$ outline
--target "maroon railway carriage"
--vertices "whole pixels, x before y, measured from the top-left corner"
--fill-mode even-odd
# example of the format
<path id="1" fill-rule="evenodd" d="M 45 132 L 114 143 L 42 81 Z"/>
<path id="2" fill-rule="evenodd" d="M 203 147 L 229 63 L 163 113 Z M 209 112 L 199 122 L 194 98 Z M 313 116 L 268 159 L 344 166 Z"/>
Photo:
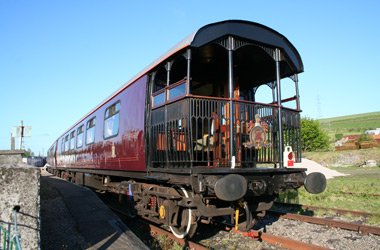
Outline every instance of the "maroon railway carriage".
<path id="1" fill-rule="evenodd" d="M 48 153 L 48 171 L 79 184 L 117 193 L 130 212 L 157 223 L 167 224 L 177 237 L 193 236 L 199 221 L 207 223 L 214 217 L 228 218 L 242 230 L 249 230 L 258 216 L 262 216 L 272 205 L 279 192 L 304 186 L 312 193 L 318 193 L 324 190 L 326 183 L 323 174 L 314 174 L 306 177 L 305 170 L 285 166 L 293 156 L 298 163 L 301 157 L 300 113 L 297 75 L 304 71 L 300 55 L 286 37 L 268 27 L 252 22 L 231 20 L 206 25 L 180 43 L 81 119 L 54 142 Z M 294 89 L 293 97 L 281 99 L 281 91 L 284 87 Z M 258 94 L 263 89 L 267 91 L 267 96 Z M 283 103 L 293 103 L 292 107 L 286 107 Z"/>

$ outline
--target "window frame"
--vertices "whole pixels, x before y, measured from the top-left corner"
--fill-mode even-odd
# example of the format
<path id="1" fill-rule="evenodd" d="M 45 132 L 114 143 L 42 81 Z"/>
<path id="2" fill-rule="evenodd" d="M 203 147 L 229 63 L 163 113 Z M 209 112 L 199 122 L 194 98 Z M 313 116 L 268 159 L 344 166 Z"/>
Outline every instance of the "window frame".
<path id="1" fill-rule="evenodd" d="M 119 135 L 120 127 L 120 118 L 121 102 L 122 101 L 118 100 L 117 101 L 107 107 L 104 112 L 103 129 L 103 139 L 109 139 L 115 137 Z M 109 136 L 105 136 L 105 130 L 106 126 L 105 125 L 107 120 L 117 115 L 119 116 L 118 118 L 117 131 L 116 133 Z M 107 112 L 112 106 L 118 107 L 114 114 L 110 115 L 107 118 Z"/>
<path id="2" fill-rule="evenodd" d="M 165 105 L 174 102 L 187 96 L 189 94 L 187 93 L 188 83 L 186 76 L 185 78 L 180 80 L 152 93 L 151 95 L 151 99 L 152 109 L 154 109 Z M 170 96 L 170 92 L 176 89 L 180 89 L 178 88 L 182 86 L 184 86 L 184 92 L 176 95 L 177 96 L 171 97 Z M 161 96 L 162 94 L 164 100 L 158 103 L 155 103 L 155 100 L 159 100 L 158 97 Z"/>
<path id="3" fill-rule="evenodd" d="M 75 150 L 76 141 L 76 137 L 75 130 L 72 131 L 68 134 L 70 134 L 69 141 L 69 150 Z"/>
<path id="4" fill-rule="evenodd" d="M 77 137 L 75 145 L 77 149 L 80 148 L 82 148 L 84 143 L 82 142 L 84 142 L 84 138 L 83 138 L 85 133 L 84 128 L 84 124 L 80 125 L 76 130 L 76 139 Z M 82 137 L 81 144 L 82 145 L 78 146 L 78 141 L 79 141 L 78 139 L 80 135 Z M 79 135 L 78 133 L 81 128 L 81 132 Z"/>
<path id="5" fill-rule="evenodd" d="M 90 145 L 95 143 L 95 139 L 96 125 L 96 116 L 93 117 L 86 122 L 86 128 L 85 133 L 86 131 L 85 139 L 85 143 L 86 145 Z M 92 128 L 94 128 L 93 136 L 93 140 L 92 142 L 88 143 L 87 137 L 88 131 Z M 88 127 L 88 124 L 92 121 L 94 121 L 94 125 L 92 127 Z"/>
<path id="6" fill-rule="evenodd" d="M 61 144 L 61 148 L 60 152 L 63 153 L 65 152 L 65 136 L 63 136 L 62 139 Z"/>
<path id="7" fill-rule="evenodd" d="M 187 95 L 186 94 L 187 82 L 184 80 L 183 80 L 176 82 L 176 83 L 169 86 L 167 90 L 167 94 L 166 98 L 167 102 L 171 102 L 182 98 Z M 176 95 L 175 96 L 173 92 L 171 95 L 171 91 L 182 89 L 180 88 L 183 87 L 183 92 L 176 93 L 178 94 Z"/>
<path id="8" fill-rule="evenodd" d="M 64 152 L 68 152 L 70 149 L 70 133 L 69 133 L 65 135 L 64 140 Z"/>

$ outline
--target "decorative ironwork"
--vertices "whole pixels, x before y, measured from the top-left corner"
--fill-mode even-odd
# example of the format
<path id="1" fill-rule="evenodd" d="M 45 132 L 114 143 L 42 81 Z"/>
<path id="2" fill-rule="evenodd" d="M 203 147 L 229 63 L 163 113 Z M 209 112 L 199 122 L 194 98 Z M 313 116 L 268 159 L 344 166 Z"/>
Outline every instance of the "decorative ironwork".
<path id="1" fill-rule="evenodd" d="M 235 43 L 234 48 L 236 50 L 242 47 L 248 45 L 249 45 L 253 44 L 242 40 L 235 39 Z"/>
<path id="2" fill-rule="evenodd" d="M 298 81 L 298 76 L 299 75 L 295 74 L 288 77 L 289 78 L 294 82 Z"/>
<path id="3" fill-rule="evenodd" d="M 278 129 L 278 109 L 276 105 L 258 103 L 234 100 L 235 116 L 231 119 L 229 112 L 229 99 L 220 98 L 216 99 L 191 96 L 152 110 L 150 133 L 150 158 L 153 167 L 161 167 L 180 168 L 204 166 L 211 167 L 230 167 L 231 161 L 231 153 L 229 147 L 230 139 L 230 122 L 233 121 L 234 137 L 234 150 L 236 158 L 236 167 L 254 167 L 261 163 L 278 163 L 279 134 Z M 298 111 L 284 108 L 281 110 L 284 136 L 284 145 L 290 145 L 293 149 L 298 162 L 301 156 L 300 139 L 300 116 Z M 259 123 L 265 135 L 262 146 L 245 147 L 255 135 L 259 136 L 255 123 Z M 260 121 L 256 120 L 259 116 Z"/>
<path id="4" fill-rule="evenodd" d="M 228 37 L 217 41 L 215 42 L 228 50 L 228 49 L 237 50 L 242 47 L 249 45 L 255 46 L 260 48 L 266 52 L 271 58 L 275 59 L 275 50 L 271 48 L 263 46 L 262 45 L 251 42 L 245 41 L 234 37 L 233 42 L 233 44 L 232 45 Z"/>
<path id="5" fill-rule="evenodd" d="M 268 126 L 265 122 L 261 122 L 260 116 L 257 113 L 255 116 L 255 123 L 251 122 L 250 123 L 248 131 L 249 135 L 249 142 L 247 142 L 243 143 L 244 146 L 248 148 L 252 148 L 253 147 L 258 150 L 262 148 L 263 147 L 268 147 L 272 144 L 268 142 L 268 134 L 267 136 L 268 130 Z"/>

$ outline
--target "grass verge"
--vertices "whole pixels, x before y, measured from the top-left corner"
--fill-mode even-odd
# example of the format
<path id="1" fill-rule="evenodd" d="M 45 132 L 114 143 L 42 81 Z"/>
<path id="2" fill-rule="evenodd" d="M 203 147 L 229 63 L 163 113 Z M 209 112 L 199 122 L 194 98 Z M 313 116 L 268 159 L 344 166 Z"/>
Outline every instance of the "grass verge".
<path id="1" fill-rule="evenodd" d="M 303 188 L 298 189 L 300 190 L 287 192 L 280 195 L 279 200 L 285 202 L 299 203 L 299 204 L 319 206 L 329 208 L 335 208 L 361 211 L 380 214 L 380 168 L 367 168 L 349 167 L 345 168 L 341 167 L 335 170 L 348 174 L 348 176 L 332 178 L 327 181 L 327 188 L 323 193 L 316 195 L 310 194 Z M 368 218 L 367 223 L 372 224 L 380 225 L 380 215 L 375 215 Z"/>

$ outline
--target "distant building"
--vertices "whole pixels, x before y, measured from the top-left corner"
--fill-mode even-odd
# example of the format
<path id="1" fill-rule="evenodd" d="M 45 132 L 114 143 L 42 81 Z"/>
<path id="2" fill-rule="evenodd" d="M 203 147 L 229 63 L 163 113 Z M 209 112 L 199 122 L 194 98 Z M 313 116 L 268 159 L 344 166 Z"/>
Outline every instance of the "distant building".
<path id="1" fill-rule="evenodd" d="M 359 139 L 360 135 L 346 135 L 348 136 L 344 136 L 343 139 L 346 139 L 348 141 L 357 141 Z"/>
<path id="2" fill-rule="evenodd" d="M 380 128 L 376 128 L 375 130 L 367 130 L 363 133 L 370 135 L 380 135 Z"/>
<path id="3" fill-rule="evenodd" d="M 363 149 L 375 147 L 379 145 L 380 145 L 380 128 L 375 129 L 377 130 L 367 130 L 365 133 L 369 136 L 368 140 L 364 141 L 360 141 L 360 135 L 349 135 L 345 136 L 341 139 L 335 142 L 335 150 L 348 150 Z M 375 132 L 377 133 L 379 134 L 375 134 Z M 367 133 L 370 132 L 372 133 Z"/>
<path id="4" fill-rule="evenodd" d="M 349 136 L 345 136 L 341 139 L 336 142 L 335 143 L 335 149 L 339 151 L 344 150 L 354 150 L 359 148 L 357 142 L 359 138 L 359 135 L 347 135 Z"/>

